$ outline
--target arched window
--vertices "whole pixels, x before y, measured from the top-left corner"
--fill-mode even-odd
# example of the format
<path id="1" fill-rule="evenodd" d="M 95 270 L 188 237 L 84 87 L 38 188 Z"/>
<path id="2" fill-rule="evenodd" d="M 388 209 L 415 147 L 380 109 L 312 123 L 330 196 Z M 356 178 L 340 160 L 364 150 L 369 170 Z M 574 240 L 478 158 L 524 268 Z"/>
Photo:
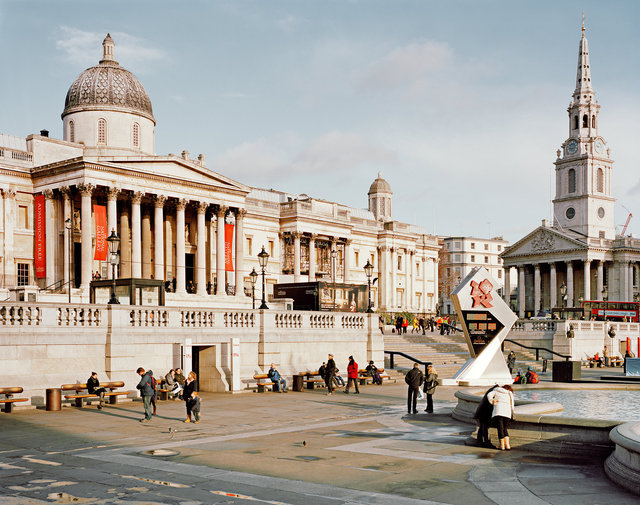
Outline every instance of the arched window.
<path id="1" fill-rule="evenodd" d="M 583 117 L 583 128 L 588 128 L 589 126 L 589 120 L 588 115 L 585 114 Z"/>
<path id="2" fill-rule="evenodd" d="M 107 123 L 105 119 L 102 118 L 98 120 L 98 128 L 97 143 L 100 144 L 106 144 L 106 137 Z"/>
<path id="3" fill-rule="evenodd" d="M 136 147 L 140 147 L 140 138 L 139 125 L 137 122 L 133 124 L 133 146 Z"/>
<path id="4" fill-rule="evenodd" d="M 595 115 L 592 115 L 592 128 L 596 128 L 596 119 Z"/>
<path id="5" fill-rule="evenodd" d="M 576 172 L 573 168 L 568 170 L 568 193 L 572 193 L 576 192 Z"/>
<path id="6" fill-rule="evenodd" d="M 380 215 L 384 216 L 385 214 L 385 201 L 384 197 L 379 199 Z"/>
<path id="7" fill-rule="evenodd" d="M 577 115 L 576 115 L 572 118 L 574 119 L 573 124 L 573 129 L 578 129 L 579 125 L 579 119 Z"/>
<path id="8" fill-rule="evenodd" d="M 597 173 L 597 191 L 603 193 L 604 191 L 604 173 L 602 168 L 598 168 Z"/>
<path id="9" fill-rule="evenodd" d="M 69 123 L 69 141 L 71 142 L 75 142 L 75 125 L 73 120 L 72 119 Z"/>

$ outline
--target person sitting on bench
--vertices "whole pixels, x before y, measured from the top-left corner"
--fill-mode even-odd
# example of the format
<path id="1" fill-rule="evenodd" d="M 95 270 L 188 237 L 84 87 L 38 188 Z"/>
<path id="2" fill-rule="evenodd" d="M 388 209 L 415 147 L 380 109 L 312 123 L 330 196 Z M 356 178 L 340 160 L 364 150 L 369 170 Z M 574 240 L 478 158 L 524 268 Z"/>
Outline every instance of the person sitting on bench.
<path id="1" fill-rule="evenodd" d="M 180 396 L 180 393 L 183 389 L 181 385 L 176 381 L 175 376 L 175 371 L 176 370 L 172 369 L 166 374 L 165 379 L 166 387 L 169 391 L 169 394 L 175 398 Z"/>
<path id="2" fill-rule="evenodd" d="M 272 363 L 267 375 L 268 375 L 269 379 L 274 383 L 274 390 L 281 392 L 287 392 L 287 388 L 286 381 L 279 373 L 275 368 L 275 365 Z"/>
<path id="3" fill-rule="evenodd" d="M 100 388 L 100 383 L 98 379 L 97 372 L 92 372 L 90 377 L 87 381 L 87 387 L 88 393 L 94 395 L 99 396 L 100 400 L 99 402 L 98 409 L 102 409 L 104 405 L 104 394 L 107 392 L 105 388 Z"/>

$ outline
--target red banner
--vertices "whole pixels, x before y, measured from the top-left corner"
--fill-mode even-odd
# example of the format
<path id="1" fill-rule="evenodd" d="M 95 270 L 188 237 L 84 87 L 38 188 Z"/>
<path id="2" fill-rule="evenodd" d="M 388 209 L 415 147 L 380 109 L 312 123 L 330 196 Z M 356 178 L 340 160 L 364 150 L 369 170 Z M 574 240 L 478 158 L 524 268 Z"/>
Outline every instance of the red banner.
<path id="1" fill-rule="evenodd" d="M 35 247 L 34 258 L 36 278 L 42 278 L 46 277 L 46 218 L 45 197 L 41 194 L 35 195 Z"/>
<path id="2" fill-rule="evenodd" d="M 107 237 L 107 223 L 106 206 L 93 205 L 95 225 L 95 251 L 94 260 L 101 261 L 106 261 L 107 259 L 108 246 L 106 241 Z"/>
<path id="3" fill-rule="evenodd" d="M 233 245 L 234 224 L 225 224 L 225 270 L 230 272 L 234 271 L 232 255 Z"/>

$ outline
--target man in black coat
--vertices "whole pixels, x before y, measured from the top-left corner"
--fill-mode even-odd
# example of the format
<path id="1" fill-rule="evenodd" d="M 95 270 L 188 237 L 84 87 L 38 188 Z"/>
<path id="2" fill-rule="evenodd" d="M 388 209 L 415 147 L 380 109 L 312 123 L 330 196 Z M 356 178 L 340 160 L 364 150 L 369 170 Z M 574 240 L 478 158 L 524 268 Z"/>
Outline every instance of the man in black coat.
<path id="1" fill-rule="evenodd" d="M 328 354 L 328 358 L 325 369 L 325 373 L 324 378 L 328 393 L 326 394 L 331 395 L 335 388 L 333 383 L 336 369 L 336 365 L 332 354 Z"/>
<path id="2" fill-rule="evenodd" d="M 106 389 L 101 387 L 98 378 L 97 372 L 92 372 L 90 377 L 87 381 L 87 387 L 88 393 L 99 396 L 99 402 L 98 409 L 102 409 L 104 405 L 104 394 L 106 393 Z"/>
<path id="3" fill-rule="evenodd" d="M 489 393 L 495 389 L 499 385 L 494 385 L 486 391 L 474 414 L 474 418 L 477 419 L 479 424 L 477 436 L 477 442 L 479 446 L 490 448 L 496 448 L 490 441 L 488 434 L 488 431 L 491 423 L 493 410 L 493 406 L 489 401 L 487 397 Z"/>
<path id="4" fill-rule="evenodd" d="M 407 403 L 408 413 L 417 414 L 417 399 L 420 387 L 424 381 L 424 374 L 419 368 L 419 363 L 414 363 L 414 367 L 409 371 L 405 377 L 405 381 L 408 385 L 408 396 Z"/>

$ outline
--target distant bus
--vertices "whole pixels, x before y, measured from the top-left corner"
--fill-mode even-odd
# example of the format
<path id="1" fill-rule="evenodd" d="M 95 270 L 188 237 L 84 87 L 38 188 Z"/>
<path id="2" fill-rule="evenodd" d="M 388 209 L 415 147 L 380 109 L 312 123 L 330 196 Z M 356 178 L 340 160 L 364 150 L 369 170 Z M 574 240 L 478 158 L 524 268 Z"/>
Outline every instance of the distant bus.
<path id="1" fill-rule="evenodd" d="M 616 320 L 621 321 L 625 320 L 632 322 L 638 322 L 638 319 L 640 303 L 636 302 L 604 301 L 584 301 L 582 305 L 586 320 L 593 318 L 600 320 Z"/>

